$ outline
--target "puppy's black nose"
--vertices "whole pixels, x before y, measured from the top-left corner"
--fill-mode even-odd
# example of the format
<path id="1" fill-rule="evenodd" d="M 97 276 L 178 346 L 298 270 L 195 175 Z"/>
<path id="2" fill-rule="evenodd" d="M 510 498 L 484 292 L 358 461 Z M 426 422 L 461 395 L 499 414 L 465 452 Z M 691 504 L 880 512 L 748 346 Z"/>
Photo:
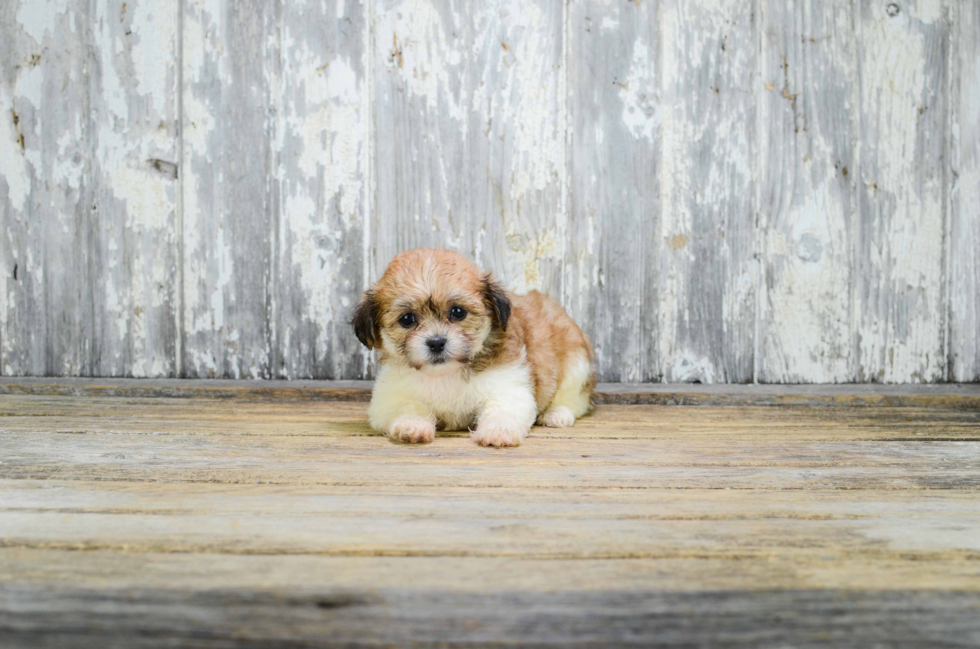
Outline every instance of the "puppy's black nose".
<path id="1" fill-rule="evenodd" d="M 426 339 L 426 344 L 432 352 L 437 354 L 442 353 L 445 347 L 447 341 L 445 337 L 441 336 L 434 336 Z"/>

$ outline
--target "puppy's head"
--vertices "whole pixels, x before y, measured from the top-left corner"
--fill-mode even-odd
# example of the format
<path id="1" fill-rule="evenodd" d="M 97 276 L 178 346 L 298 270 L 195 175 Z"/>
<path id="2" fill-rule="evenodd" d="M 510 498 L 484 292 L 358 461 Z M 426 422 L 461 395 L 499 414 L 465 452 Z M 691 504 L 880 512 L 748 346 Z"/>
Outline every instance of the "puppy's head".
<path id="1" fill-rule="evenodd" d="M 402 252 L 394 258 L 379 281 L 364 294 L 351 321 L 359 340 L 370 349 L 380 349 L 383 360 L 404 364 L 419 370 L 436 372 L 451 371 L 469 363 L 489 349 L 506 329 L 511 306 L 506 294 L 488 273 L 484 274 L 461 255 L 447 250 L 420 250 Z"/>

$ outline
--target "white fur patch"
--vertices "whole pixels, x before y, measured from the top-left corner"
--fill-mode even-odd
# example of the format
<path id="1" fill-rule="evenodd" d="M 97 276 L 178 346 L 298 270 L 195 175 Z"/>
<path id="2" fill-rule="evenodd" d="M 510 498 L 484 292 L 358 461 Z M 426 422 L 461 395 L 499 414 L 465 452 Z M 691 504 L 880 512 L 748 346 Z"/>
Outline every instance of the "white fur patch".
<path id="1" fill-rule="evenodd" d="M 572 410 L 565 406 L 552 406 L 548 411 L 544 413 L 540 419 L 542 424 L 546 426 L 559 428 L 564 427 L 570 427 L 574 425 L 576 418 Z"/>
<path id="2" fill-rule="evenodd" d="M 436 430 L 434 423 L 426 419 L 411 415 L 407 415 L 394 420 L 388 427 L 388 434 L 391 438 L 408 443 L 431 443 L 434 439 Z"/>
<path id="3" fill-rule="evenodd" d="M 537 414 L 529 369 L 524 356 L 517 362 L 471 374 L 457 364 L 457 368 L 439 366 L 438 371 L 416 370 L 408 367 L 385 365 L 379 371 L 368 412 L 370 426 L 394 437 L 393 424 L 401 418 L 423 419 L 431 423 L 442 422 L 447 430 L 466 430 L 475 424 L 474 438 L 478 443 L 497 446 L 519 444 L 525 437 Z"/>
<path id="4" fill-rule="evenodd" d="M 561 406 L 567 408 L 572 415 L 573 421 L 563 426 L 571 426 L 575 420 L 587 413 L 591 407 L 589 394 L 584 389 L 592 377 L 593 369 L 589 358 L 584 355 L 576 355 L 567 360 L 562 381 L 552 401 L 549 411 Z M 543 416 L 541 421 L 547 425 L 553 425 L 545 423 Z"/>

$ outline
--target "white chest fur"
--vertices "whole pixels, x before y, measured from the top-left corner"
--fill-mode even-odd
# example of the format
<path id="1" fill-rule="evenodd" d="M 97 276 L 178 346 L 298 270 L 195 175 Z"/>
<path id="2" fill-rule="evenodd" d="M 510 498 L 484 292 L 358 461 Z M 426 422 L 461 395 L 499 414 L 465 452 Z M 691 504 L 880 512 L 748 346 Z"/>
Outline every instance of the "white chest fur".
<path id="1" fill-rule="evenodd" d="M 447 430 L 464 430 L 474 425 L 481 412 L 490 407 L 504 407 L 521 413 L 521 418 L 533 422 L 536 413 L 529 369 L 525 360 L 473 373 L 458 367 L 449 371 L 436 372 L 397 366 L 382 366 L 375 385 L 369 412 L 371 426 L 383 430 L 389 422 L 408 413 L 441 422 Z"/>

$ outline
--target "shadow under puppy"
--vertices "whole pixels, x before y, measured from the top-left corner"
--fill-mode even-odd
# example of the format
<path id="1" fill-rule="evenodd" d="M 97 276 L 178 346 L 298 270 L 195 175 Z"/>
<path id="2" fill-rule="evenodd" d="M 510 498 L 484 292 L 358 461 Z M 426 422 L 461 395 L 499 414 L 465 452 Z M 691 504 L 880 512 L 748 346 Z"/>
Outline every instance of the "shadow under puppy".
<path id="1" fill-rule="evenodd" d="M 591 410 L 591 395 L 595 384 L 591 344 L 557 301 L 535 291 L 523 296 L 505 292 L 489 273 L 483 273 L 464 257 L 452 251 L 421 249 L 402 252 L 391 261 L 381 279 L 364 294 L 351 321 L 358 339 L 370 349 L 380 350 L 380 365 L 368 413 L 371 426 L 400 442 L 431 443 L 437 429 L 470 430 L 473 440 L 484 446 L 519 446 L 536 420 L 545 426 L 566 427 Z"/>

